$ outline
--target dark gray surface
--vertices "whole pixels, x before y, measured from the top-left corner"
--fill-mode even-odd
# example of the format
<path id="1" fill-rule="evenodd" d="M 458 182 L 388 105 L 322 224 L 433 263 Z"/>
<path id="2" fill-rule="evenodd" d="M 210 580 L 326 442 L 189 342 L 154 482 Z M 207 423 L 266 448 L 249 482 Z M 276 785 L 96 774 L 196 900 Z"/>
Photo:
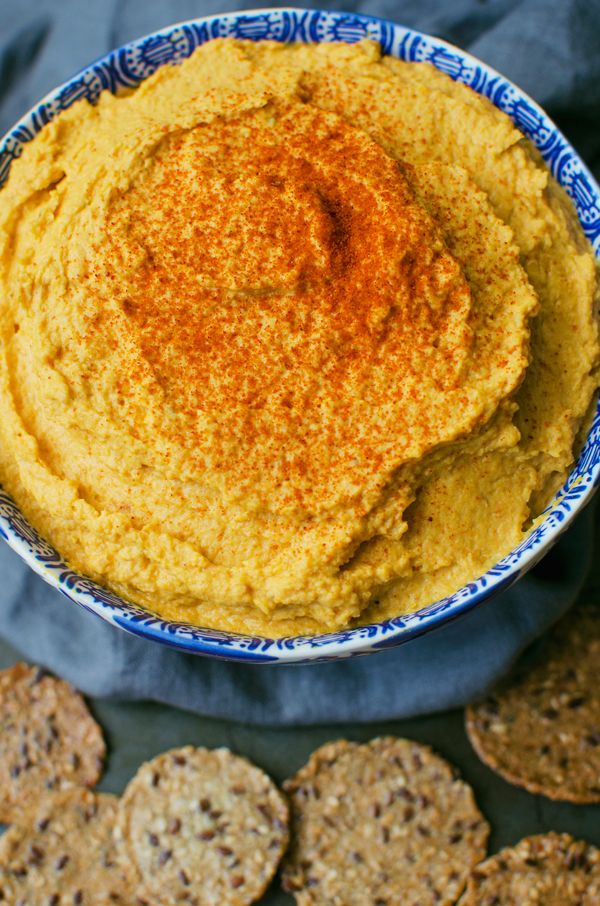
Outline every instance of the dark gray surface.
<path id="1" fill-rule="evenodd" d="M 213 747 L 224 745 L 249 758 L 268 772 L 277 782 L 281 782 L 304 764 L 312 751 L 326 741 L 341 738 L 365 741 L 375 736 L 388 733 L 421 741 L 430 745 L 459 768 L 463 776 L 474 788 L 478 804 L 492 826 L 489 852 L 494 852 L 503 846 L 515 843 L 523 836 L 552 830 L 571 834 L 600 846 L 600 806 L 585 806 L 554 802 L 541 796 L 534 796 L 508 784 L 480 762 L 472 749 L 464 731 L 462 709 L 413 719 L 292 728 L 251 726 L 240 722 L 207 718 L 169 706 L 147 702 L 121 702 L 93 699 L 90 704 L 94 714 L 104 729 L 108 745 L 108 762 L 98 788 L 119 795 L 142 762 L 169 748 L 189 744 Z M 581 599 L 600 601 L 600 542 L 596 542 L 592 571 L 581 594 Z M 262 902 L 267 906 L 291 906 L 294 901 L 280 890 L 277 879 Z M 0 670 L 19 659 L 14 649 L 0 641 Z"/>
<path id="2" fill-rule="evenodd" d="M 264 769 L 279 783 L 292 774 L 306 761 L 313 750 L 326 741 L 341 738 L 365 741 L 375 736 L 388 733 L 421 741 L 430 745 L 459 768 L 464 778 L 473 786 L 479 806 L 492 826 L 489 853 L 517 842 L 523 836 L 552 830 L 571 834 L 600 846 L 600 806 L 585 806 L 554 802 L 511 786 L 480 762 L 472 749 L 464 731 L 462 709 L 413 719 L 288 728 L 251 726 L 245 723 L 204 717 L 166 705 L 148 702 L 126 702 L 92 699 L 90 705 L 95 716 L 103 727 L 108 745 L 108 761 L 99 788 L 119 795 L 142 762 L 169 748 L 189 744 L 213 747 L 224 745 L 249 758 Z M 600 542 L 597 538 L 592 560 L 592 567 L 580 599 L 600 601 Z M 262 902 L 267 906 L 293 906 L 293 899 L 281 892 L 277 878 Z M 19 658 L 17 652 L 0 640 L 0 669 L 9 666 Z"/>
<path id="3" fill-rule="evenodd" d="M 32 574 L 5 546 L 0 546 L 0 634 L 33 659 L 48 665 L 91 694 L 153 699 L 177 705 L 208 715 L 264 723 L 296 724 L 399 718 L 461 705 L 499 678 L 522 648 L 543 631 L 571 605 L 585 575 L 590 543 L 588 513 L 536 571 L 510 590 L 461 621 L 402 647 L 367 659 L 291 668 L 235 666 L 181 655 L 160 646 L 120 634 L 63 599 Z M 391 17 L 466 46 L 522 85 L 564 123 L 592 165 L 598 161 L 600 105 L 600 0 L 458 0 L 452 4 L 439 0 L 362 0 L 341 0 L 329 6 Z M 8 4 L 3 0 L 0 37 L 0 128 L 6 127 L 44 93 L 81 66 L 120 43 L 180 19 L 224 10 L 230 0 L 112 0 L 22 0 Z M 253 0 L 230 4 L 250 8 Z"/>
<path id="4" fill-rule="evenodd" d="M 105 731 L 109 747 L 107 770 L 100 784 L 100 789 L 119 794 L 142 762 L 168 748 L 186 744 L 213 746 L 225 745 L 246 756 L 262 767 L 277 781 L 281 781 L 305 763 L 311 751 L 328 740 L 344 737 L 363 742 L 377 735 L 389 733 L 422 741 L 431 745 L 460 769 L 464 777 L 474 788 L 478 804 L 492 825 L 490 852 L 517 841 L 524 835 L 551 830 L 565 831 L 600 845 L 600 806 L 576 806 L 554 802 L 528 793 L 511 786 L 499 778 L 477 759 L 464 733 L 462 710 L 402 721 L 296 728 L 257 728 L 236 722 L 205 718 L 174 708 L 154 703 L 124 703 L 94 700 L 91 708 Z M 277 881 L 262 902 L 271 906 L 287 906 L 295 901 L 281 892 Z M 0 667 L 8 666 L 17 658 L 5 643 L 0 643 Z"/>

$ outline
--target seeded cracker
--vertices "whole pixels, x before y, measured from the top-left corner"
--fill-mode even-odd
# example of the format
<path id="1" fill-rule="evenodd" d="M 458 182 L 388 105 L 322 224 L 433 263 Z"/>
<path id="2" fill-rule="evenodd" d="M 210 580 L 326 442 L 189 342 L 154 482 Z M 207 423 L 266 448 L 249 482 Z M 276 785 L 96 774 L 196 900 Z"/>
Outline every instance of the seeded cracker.
<path id="1" fill-rule="evenodd" d="M 158 900 L 162 906 L 218 904 L 222 906 L 241 906 L 259 899 L 270 882 L 288 842 L 288 806 L 272 781 L 261 770 L 225 749 L 208 750 L 189 746 L 164 753 L 141 767 L 126 789 L 120 804 L 116 831 L 118 839 L 123 839 L 131 860 L 138 870 L 141 880 L 137 897 L 153 906 Z"/>
<path id="2" fill-rule="evenodd" d="M 19 663 L 0 673 L 0 822 L 9 823 L 18 820 L 23 810 L 38 801 L 40 796 L 50 791 L 76 786 L 93 786 L 101 774 L 105 752 L 105 746 L 100 728 L 92 718 L 82 697 L 66 682 L 49 675 L 39 668 Z"/>
<path id="3" fill-rule="evenodd" d="M 127 879 L 125 865 L 119 858 L 112 836 L 117 806 L 117 797 L 81 789 L 72 789 L 49 794 L 36 807 L 23 814 L 23 824 L 11 827 L 0 840 L 0 904 L 14 906 L 133 906 L 133 889 Z"/>
<path id="4" fill-rule="evenodd" d="M 315 751 L 308 762 L 284 787 L 292 799 L 292 845 L 283 870 L 284 889 L 294 895 L 300 906 L 394 906 L 401 903 L 405 906 L 453 905 L 463 889 L 472 867 L 484 857 L 489 828 L 476 805 L 471 788 L 456 776 L 453 768 L 426 746 L 407 740 L 383 737 L 364 745 L 343 741 L 328 744 Z"/>
<path id="5" fill-rule="evenodd" d="M 584 842 L 575 840 L 567 834 L 549 833 L 522 839 L 515 847 L 505 848 L 475 868 L 468 882 L 467 890 L 459 902 L 459 906 L 539 906 L 595 906 L 600 902 L 600 850 Z"/>
<path id="6" fill-rule="evenodd" d="M 482 702 L 466 709 L 466 729 L 475 751 L 487 765 L 512 783 L 553 799 L 582 803 L 600 802 L 600 686 L 598 682 L 600 659 L 600 607 L 580 606 L 555 628 L 543 653 L 543 660 L 536 666 L 519 674 Z"/>

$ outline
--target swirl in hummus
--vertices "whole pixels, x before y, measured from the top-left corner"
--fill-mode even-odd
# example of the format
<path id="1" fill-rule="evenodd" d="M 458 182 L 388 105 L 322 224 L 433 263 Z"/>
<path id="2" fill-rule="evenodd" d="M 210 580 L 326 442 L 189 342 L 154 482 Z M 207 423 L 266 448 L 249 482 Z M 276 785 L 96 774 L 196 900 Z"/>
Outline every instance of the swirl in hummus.
<path id="1" fill-rule="evenodd" d="M 519 543 L 566 474 L 597 382 L 596 267 L 571 204 L 537 154 L 508 118 L 484 99 L 425 64 L 407 64 L 381 55 L 376 44 L 290 45 L 217 40 L 202 46 L 180 67 L 164 67 L 127 96 L 102 95 L 96 107 L 80 101 L 43 129 L 13 165 L 0 210 L 0 478 L 26 515 L 76 569 L 163 616 L 219 629 L 273 635 L 321 632 L 409 612 L 459 588 Z"/>

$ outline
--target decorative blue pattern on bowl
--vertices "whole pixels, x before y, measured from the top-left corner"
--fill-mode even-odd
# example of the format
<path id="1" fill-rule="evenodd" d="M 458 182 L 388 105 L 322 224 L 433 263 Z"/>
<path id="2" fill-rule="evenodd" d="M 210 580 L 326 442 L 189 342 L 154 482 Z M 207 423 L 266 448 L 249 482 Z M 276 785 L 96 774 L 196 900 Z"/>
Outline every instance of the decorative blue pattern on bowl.
<path id="1" fill-rule="evenodd" d="M 82 97 L 94 102 L 102 91 L 134 87 L 163 65 L 181 62 L 201 44 L 213 38 L 229 36 L 254 40 L 272 39 L 284 42 L 354 42 L 367 37 L 381 43 L 384 52 L 407 61 L 426 61 L 485 96 L 511 117 L 518 127 L 535 143 L 551 170 L 573 200 L 585 232 L 600 259 L 600 191 L 588 169 L 545 113 L 524 93 L 492 69 L 466 53 L 442 41 L 392 23 L 362 15 L 289 8 L 225 14 L 178 24 L 115 50 L 83 70 L 47 96 L 16 125 L 0 144 L 0 186 L 8 175 L 12 160 L 20 155 L 23 145 L 59 112 Z M 0 491 L 0 534 L 39 575 L 70 599 L 109 622 L 132 633 L 192 653 L 255 663 L 319 661 L 358 655 L 397 645 L 457 617 L 514 582 L 541 559 L 589 498 L 600 481 L 600 404 L 590 432 L 575 467 L 536 527 L 518 547 L 478 579 L 451 595 L 415 613 L 379 623 L 320 636 L 273 639 L 235 635 L 164 620 L 123 600 L 91 580 L 71 571 L 53 548 L 29 525 L 11 499 Z"/>

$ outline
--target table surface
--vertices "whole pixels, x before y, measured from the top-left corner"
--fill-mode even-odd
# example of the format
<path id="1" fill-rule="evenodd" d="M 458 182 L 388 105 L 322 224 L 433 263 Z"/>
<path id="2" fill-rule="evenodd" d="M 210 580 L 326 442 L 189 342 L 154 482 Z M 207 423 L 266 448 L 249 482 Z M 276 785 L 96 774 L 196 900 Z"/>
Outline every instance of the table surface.
<path id="1" fill-rule="evenodd" d="M 377 735 L 390 734 L 411 738 L 429 744 L 460 769 L 464 777 L 473 787 L 480 807 L 492 826 L 490 852 L 519 840 L 522 836 L 552 830 L 568 832 L 600 846 L 600 806 L 578 806 L 554 802 L 543 797 L 531 795 L 506 783 L 479 761 L 469 743 L 464 730 L 462 710 L 414 719 L 358 725 L 350 724 L 304 728 L 259 728 L 232 722 L 205 718 L 171 707 L 148 702 L 122 702 L 92 699 L 91 708 L 105 732 L 109 751 L 106 770 L 98 788 L 107 792 L 120 793 L 142 762 L 169 748 L 189 744 L 213 747 L 224 745 L 252 760 L 280 782 L 304 764 L 312 751 L 326 741 L 338 738 L 365 741 Z M 261 902 L 267 906 L 285 906 L 295 901 L 280 891 L 277 880 Z M 18 659 L 18 653 L 0 641 L 0 668 L 9 666 Z M 585 595 L 598 595 L 600 588 L 600 563 L 584 591 Z"/>

